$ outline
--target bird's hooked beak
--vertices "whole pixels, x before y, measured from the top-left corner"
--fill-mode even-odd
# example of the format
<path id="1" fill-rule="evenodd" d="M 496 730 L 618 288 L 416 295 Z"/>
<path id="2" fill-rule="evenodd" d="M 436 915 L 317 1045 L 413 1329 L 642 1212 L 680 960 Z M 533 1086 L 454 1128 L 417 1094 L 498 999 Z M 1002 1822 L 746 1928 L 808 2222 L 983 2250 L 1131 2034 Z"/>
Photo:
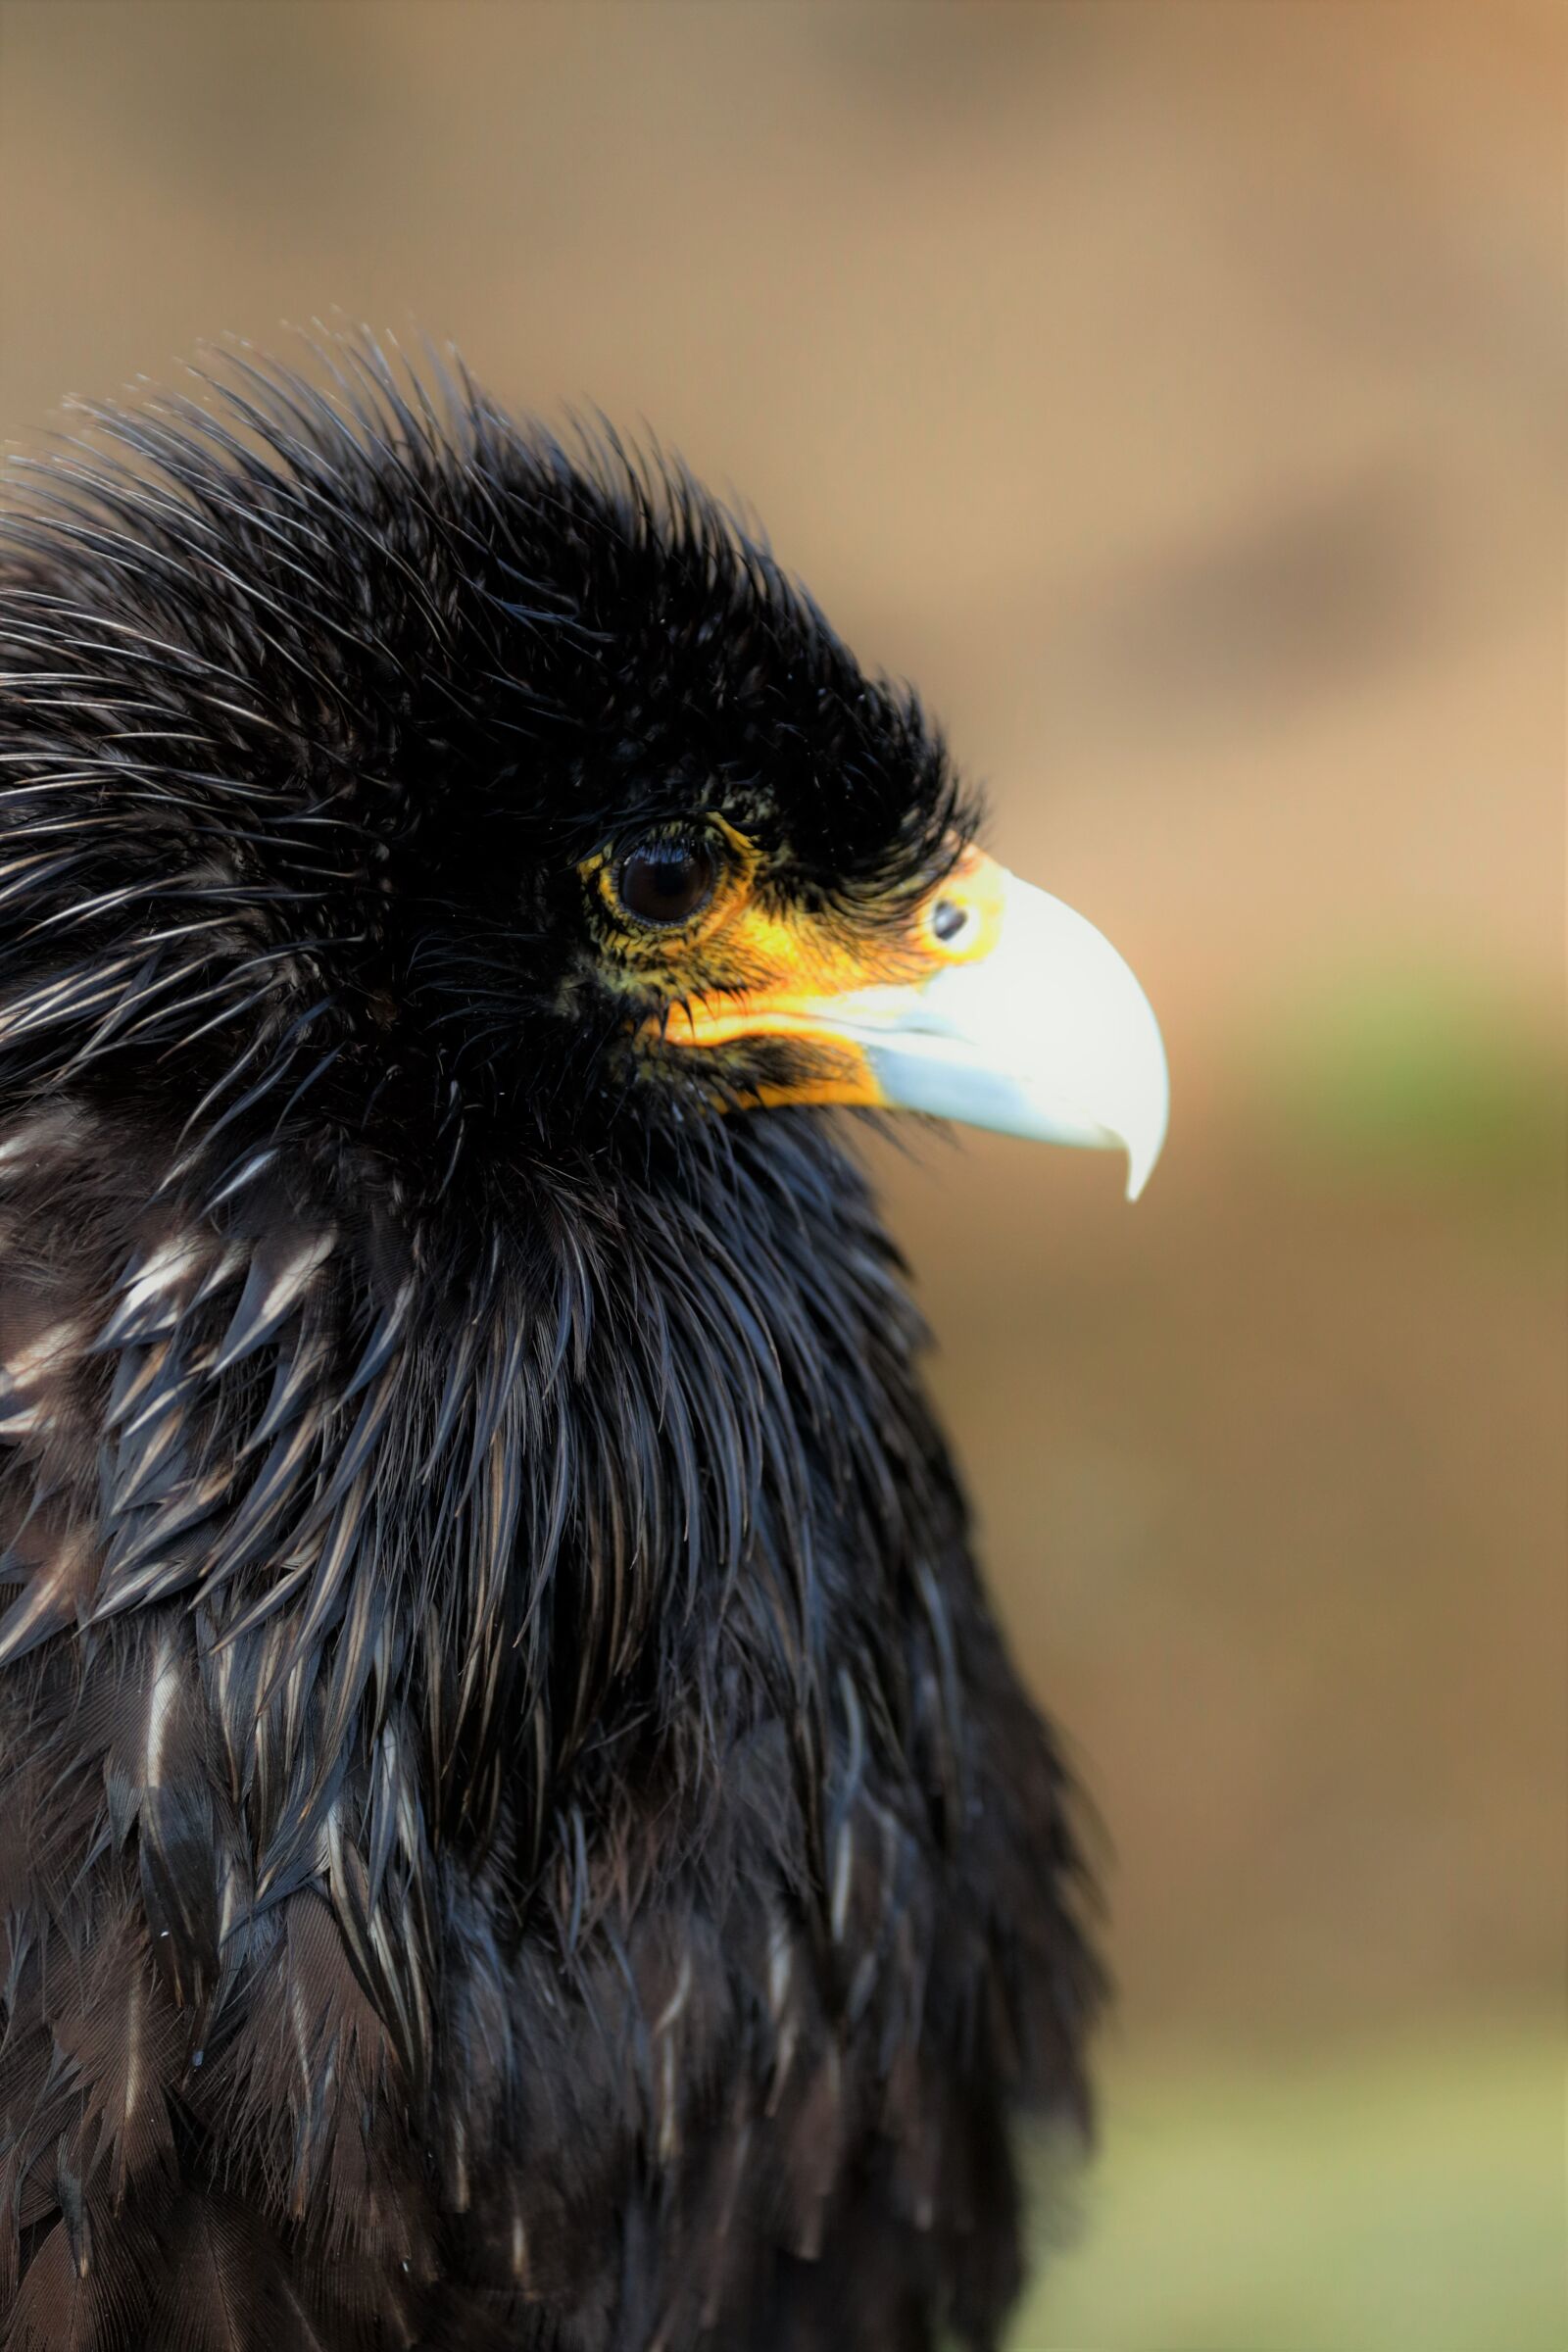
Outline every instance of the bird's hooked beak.
<path id="1" fill-rule="evenodd" d="M 1158 1156 L 1168 1122 L 1168 1076 L 1160 1030 L 1143 990 L 1119 953 L 1073 909 L 971 848 L 915 909 L 906 931 L 871 968 L 839 946 L 827 951 L 808 924 L 758 916 L 754 937 L 743 943 L 755 983 L 691 1000 L 671 1017 L 663 1033 L 669 1045 L 715 1046 L 745 1038 L 781 1037 L 808 1048 L 799 1081 L 759 1089 L 762 1102 L 838 1102 L 918 1111 L 1028 1139 L 1126 1151 L 1129 1199 L 1138 1198 Z"/>

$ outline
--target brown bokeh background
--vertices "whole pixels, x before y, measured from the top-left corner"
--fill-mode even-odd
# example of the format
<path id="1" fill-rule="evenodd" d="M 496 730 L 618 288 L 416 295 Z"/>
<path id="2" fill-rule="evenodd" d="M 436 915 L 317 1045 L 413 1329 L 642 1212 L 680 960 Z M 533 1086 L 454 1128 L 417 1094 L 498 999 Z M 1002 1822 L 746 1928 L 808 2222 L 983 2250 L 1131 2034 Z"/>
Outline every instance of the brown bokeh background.
<path id="1" fill-rule="evenodd" d="M 1565 1894 L 1562 920 L 1565 23 L 1556 9 L 1093 0 L 1084 5 L 686 5 L 416 0 L 0 0 L 0 433 L 37 447 L 66 392 L 104 396 L 229 330 L 273 347 L 313 316 L 453 336 L 490 388 L 524 408 L 593 401 L 742 494 L 866 658 L 915 678 L 990 795 L 1000 854 L 1100 921 L 1139 969 L 1167 1029 L 1175 1113 L 1164 1164 L 1133 1212 L 1108 1162 L 976 1138 L 882 1165 L 941 1345 L 934 1373 L 970 1470 L 995 1586 L 1029 1676 L 1066 1730 L 1108 1831 L 1109 1942 L 1123 1992 L 1108 2053 L 1104 2156 L 1081 2191 L 1083 2236 L 1022 2315 L 1019 2346 L 1535 2346 L 1562 2340 L 1561 2011 Z"/>

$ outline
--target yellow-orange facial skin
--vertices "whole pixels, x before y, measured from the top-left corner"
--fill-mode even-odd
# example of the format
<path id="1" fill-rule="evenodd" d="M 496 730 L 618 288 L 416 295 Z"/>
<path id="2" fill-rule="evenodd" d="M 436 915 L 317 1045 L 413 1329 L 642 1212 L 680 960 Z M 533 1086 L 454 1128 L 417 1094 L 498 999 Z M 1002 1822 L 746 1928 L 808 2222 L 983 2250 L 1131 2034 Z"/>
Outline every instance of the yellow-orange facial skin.
<path id="1" fill-rule="evenodd" d="M 667 1079 L 684 1059 L 715 1111 L 749 1105 L 838 1103 L 903 1110 L 1024 1139 L 1126 1152 L 1128 1197 L 1139 1196 L 1165 1142 L 1170 1080 L 1157 1021 L 1134 973 L 1102 934 L 1065 903 L 1008 873 L 969 844 L 954 841 L 924 889 L 890 883 L 886 895 L 812 899 L 741 835 L 710 817 L 699 829 L 678 823 L 602 853 L 580 868 L 589 896 L 595 987 L 623 991 L 627 1030 L 649 1075 Z"/>
<path id="2" fill-rule="evenodd" d="M 752 844 L 720 820 L 709 820 L 723 845 L 726 863 L 710 898 L 689 924 L 662 930 L 631 926 L 616 901 L 612 858 L 591 858 L 582 871 L 601 901 L 601 920 L 614 925 L 616 960 L 630 983 L 667 998 L 664 1011 L 644 1023 L 643 1036 L 681 1050 L 710 1050 L 758 1039 L 789 1040 L 797 1049 L 798 1073 L 786 1083 L 755 1085 L 741 1099 L 764 1105 L 793 1103 L 885 1106 L 886 1099 L 862 1048 L 836 1026 L 860 993 L 875 988 L 884 1016 L 942 969 L 982 958 L 995 945 L 1001 928 L 1005 876 L 994 860 L 967 845 L 929 892 L 900 908 L 896 924 L 776 905 L 760 886 L 760 858 Z"/>

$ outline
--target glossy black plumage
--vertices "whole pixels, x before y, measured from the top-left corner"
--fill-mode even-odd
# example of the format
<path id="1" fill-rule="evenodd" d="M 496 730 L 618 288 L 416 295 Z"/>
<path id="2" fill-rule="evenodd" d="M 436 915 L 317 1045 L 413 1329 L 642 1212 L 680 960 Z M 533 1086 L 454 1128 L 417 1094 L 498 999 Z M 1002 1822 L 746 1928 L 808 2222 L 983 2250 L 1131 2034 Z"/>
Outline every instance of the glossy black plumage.
<path id="1" fill-rule="evenodd" d="M 331 349 L 335 396 L 239 359 L 206 406 L 110 416 L 22 489 L 0 564 L 0 2344 L 20 2348 L 463 2346 L 876 2352 L 993 2342 L 1016 2283 L 1018 2218 L 1008 2118 L 1021 2103 L 1080 2123 L 1083 2044 L 1098 1997 L 1063 1780 L 976 1588 L 958 1487 L 914 1372 L 921 1335 L 894 1255 L 831 1119 L 806 1109 L 712 1112 L 788 1070 L 776 1040 L 725 1064 L 633 1053 L 634 973 L 608 984 L 577 869 L 626 830 L 710 808 L 763 847 L 778 899 L 874 932 L 973 820 L 916 706 L 861 674 L 816 612 L 683 475 L 509 423 L 463 379 L 428 394 L 358 342 Z"/>

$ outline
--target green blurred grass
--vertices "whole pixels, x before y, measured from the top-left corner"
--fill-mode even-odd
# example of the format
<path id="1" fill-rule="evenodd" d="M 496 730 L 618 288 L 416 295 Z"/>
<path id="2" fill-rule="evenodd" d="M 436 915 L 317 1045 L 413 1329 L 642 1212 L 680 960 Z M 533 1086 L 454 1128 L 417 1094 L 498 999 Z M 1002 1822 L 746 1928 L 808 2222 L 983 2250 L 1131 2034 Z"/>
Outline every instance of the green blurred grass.
<path id="1" fill-rule="evenodd" d="M 1521 1020 L 1516 1008 L 1496 999 L 1477 975 L 1395 964 L 1305 981 L 1294 1005 L 1274 1007 L 1265 1035 L 1251 1034 L 1243 1053 L 1253 1113 L 1322 1164 L 1408 1183 L 1497 1182 L 1559 1166 L 1568 1117 L 1560 1036 Z"/>
<path id="2" fill-rule="evenodd" d="M 1544 2025 L 1280 2062 L 1213 2064 L 1190 2057 L 1108 2077 L 1101 2156 L 1078 2191 L 1078 2240 L 1044 2266 L 1009 2340 L 1009 2352 L 1556 2352 L 1568 2339 L 1568 2219 L 1564 2157 L 1564 2030 Z"/>

